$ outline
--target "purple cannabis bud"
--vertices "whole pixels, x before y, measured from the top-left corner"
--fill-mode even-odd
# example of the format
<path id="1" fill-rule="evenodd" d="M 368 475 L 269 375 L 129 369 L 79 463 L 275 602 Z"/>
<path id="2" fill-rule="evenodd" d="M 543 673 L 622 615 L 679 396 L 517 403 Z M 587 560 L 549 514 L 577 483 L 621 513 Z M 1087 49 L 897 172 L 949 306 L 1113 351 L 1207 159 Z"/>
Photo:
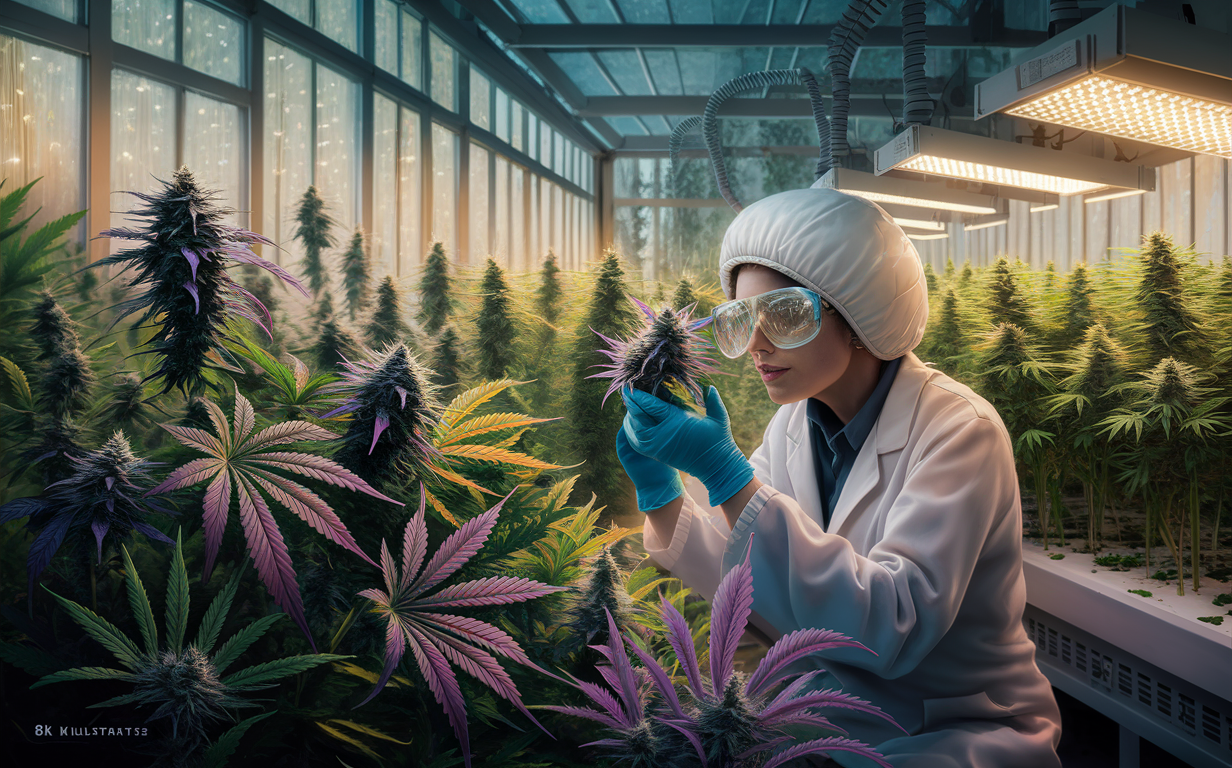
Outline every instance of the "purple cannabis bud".
<path id="1" fill-rule="evenodd" d="M 710 322 L 710 317 L 694 320 L 689 317 L 696 303 L 677 311 L 666 305 L 657 313 L 635 297 L 628 296 L 644 315 L 644 325 L 627 340 L 612 339 L 596 331 L 609 348 L 599 350 L 612 361 L 596 366 L 610 369 L 587 378 L 611 378 L 612 382 L 604 395 L 603 402 L 612 394 L 627 386 L 641 390 L 683 407 L 704 403 L 704 395 L 700 383 L 701 377 L 718 372 L 713 359 L 703 355 L 710 343 L 696 333 Z"/>
<path id="2" fill-rule="evenodd" d="M 221 343 L 232 335 L 227 323 L 234 318 L 246 318 L 269 333 L 269 313 L 253 294 L 234 280 L 226 269 L 235 264 L 253 265 L 268 271 L 309 297 L 300 282 L 279 266 L 256 255 L 251 248 L 258 242 L 273 246 L 273 242 L 254 232 L 224 224 L 221 219 L 233 212 L 216 204 L 217 192 L 202 190 L 187 167 L 181 167 L 159 193 L 129 192 L 145 203 L 133 215 L 149 218 L 144 228 L 117 228 L 104 231 L 101 236 L 141 241 L 143 245 L 95 262 L 91 267 L 118 265 L 136 271 L 130 285 L 141 293 L 116 305 L 117 321 L 142 311 L 138 324 L 152 322 L 159 328 L 147 343 L 158 359 L 158 369 L 148 378 L 164 380 L 163 393 L 175 387 L 186 393 L 199 393 L 206 383 L 204 371 L 211 355 L 229 356 Z"/>

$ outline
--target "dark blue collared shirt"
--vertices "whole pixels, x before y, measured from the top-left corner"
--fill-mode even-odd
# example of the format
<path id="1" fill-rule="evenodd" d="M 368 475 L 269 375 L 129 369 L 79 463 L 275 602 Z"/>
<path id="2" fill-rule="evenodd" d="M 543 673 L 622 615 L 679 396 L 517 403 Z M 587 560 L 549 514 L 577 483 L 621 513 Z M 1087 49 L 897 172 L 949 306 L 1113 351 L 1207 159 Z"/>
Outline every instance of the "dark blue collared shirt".
<path id="1" fill-rule="evenodd" d="M 829 528 L 831 513 L 858 454 L 879 415 L 902 361 L 901 357 L 891 361 L 882 361 L 879 381 L 871 395 L 852 420 L 844 425 L 829 406 L 815 398 L 809 398 L 807 408 L 823 517 L 825 529 Z"/>

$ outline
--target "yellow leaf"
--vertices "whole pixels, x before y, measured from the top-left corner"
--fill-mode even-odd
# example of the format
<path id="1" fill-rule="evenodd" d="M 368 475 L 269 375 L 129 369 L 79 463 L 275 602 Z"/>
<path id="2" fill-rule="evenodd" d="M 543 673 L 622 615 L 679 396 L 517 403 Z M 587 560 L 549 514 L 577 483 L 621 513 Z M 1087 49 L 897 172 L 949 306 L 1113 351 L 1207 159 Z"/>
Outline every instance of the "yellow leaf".
<path id="1" fill-rule="evenodd" d="M 347 735 L 332 727 L 322 722 L 314 721 L 317 726 L 334 738 L 345 743 L 349 744 L 375 760 L 381 762 L 380 756 L 369 747 L 357 739 Z"/>
<path id="2" fill-rule="evenodd" d="M 499 413 L 497 414 L 487 414 L 468 420 L 444 433 L 438 446 L 453 443 L 489 432 L 557 420 L 553 418 L 538 418 L 516 413 Z"/>
<path id="3" fill-rule="evenodd" d="M 441 503 L 430 491 L 426 491 L 427 500 L 432 504 L 433 508 L 437 510 L 445 519 L 457 528 L 461 528 L 461 524 Z"/>
<path id="4" fill-rule="evenodd" d="M 491 446 L 481 445 L 456 445 L 441 450 L 449 456 L 499 463 L 513 464 L 518 466 L 548 469 L 569 468 L 544 462 L 521 453 Z"/>
<path id="5" fill-rule="evenodd" d="M 28 408 L 32 408 L 34 404 L 32 395 L 27 378 L 21 368 L 5 357 L 0 357 L 0 364 L 4 369 L 14 391 L 21 403 Z"/>
<path id="6" fill-rule="evenodd" d="M 438 466 L 432 466 L 431 469 L 443 479 L 496 496 L 499 495 L 494 492 L 480 486 L 456 473 Z"/>
<path id="7" fill-rule="evenodd" d="M 489 381 L 460 394 L 453 400 L 443 413 L 440 424 L 447 429 L 452 428 L 471 413 L 480 405 L 510 386 L 527 383 L 510 379 L 501 379 L 493 381 Z"/>
<path id="8" fill-rule="evenodd" d="M 565 504 L 574 486 L 580 475 L 573 475 L 568 478 L 558 482 L 549 489 L 545 495 L 540 508 L 549 513 L 555 512 Z"/>
<path id="9" fill-rule="evenodd" d="M 410 745 L 412 741 L 400 741 L 385 733 L 377 729 L 347 720 L 335 719 L 331 719 L 326 722 L 338 724 L 367 735 L 402 745 Z"/>
<path id="10" fill-rule="evenodd" d="M 337 666 L 340 671 L 358 677 L 375 685 L 379 678 L 379 674 L 365 669 L 349 662 L 336 662 L 332 663 Z M 410 685 L 410 680 L 402 676 L 394 675 L 388 680 L 387 685 L 393 687 L 399 687 L 399 685 Z"/>

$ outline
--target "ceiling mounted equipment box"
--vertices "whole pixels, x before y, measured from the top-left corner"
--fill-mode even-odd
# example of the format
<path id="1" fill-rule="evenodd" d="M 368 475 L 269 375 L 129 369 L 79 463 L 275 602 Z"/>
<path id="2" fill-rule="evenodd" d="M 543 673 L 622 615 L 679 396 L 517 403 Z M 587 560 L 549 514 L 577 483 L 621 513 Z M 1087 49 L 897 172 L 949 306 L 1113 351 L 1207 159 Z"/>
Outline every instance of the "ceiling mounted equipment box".
<path id="1" fill-rule="evenodd" d="M 927 126 L 912 125 L 874 153 L 874 168 L 878 176 L 895 170 L 967 180 L 1061 195 L 1074 195 L 1107 188 L 1154 190 L 1155 169 L 1078 154 L 1031 146 Z"/>
<path id="2" fill-rule="evenodd" d="M 1232 158 L 1232 36 L 1117 4 L 1106 9 L 1025 54 L 1026 61 L 975 85 L 975 119 L 999 112 L 1041 122 L 1077 128 L 1192 152 Z"/>
<path id="3" fill-rule="evenodd" d="M 1001 213 L 1008 210 L 1007 203 L 994 197 L 950 188 L 943 182 L 895 178 L 883 178 L 864 172 L 842 168 L 832 168 L 811 186 L 815 188 L 829 188 L 859 196 L 879 204 L 886 203 L 912 207 L 972 214 L 986 214 Z"/>

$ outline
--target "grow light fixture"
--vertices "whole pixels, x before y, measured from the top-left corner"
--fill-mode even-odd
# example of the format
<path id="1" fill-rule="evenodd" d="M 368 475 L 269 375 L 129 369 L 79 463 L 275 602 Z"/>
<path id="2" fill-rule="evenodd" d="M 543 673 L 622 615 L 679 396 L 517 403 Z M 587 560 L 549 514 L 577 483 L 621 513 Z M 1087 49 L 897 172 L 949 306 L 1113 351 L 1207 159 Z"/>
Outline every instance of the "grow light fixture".
<path id="1" fill-rule="evenodd" d="M 913 240 L 924 241 L 947 239 L 950 236 L 946 233 L 919 233 L 907 232 L 907 237 Z"/>
<path id="2" fill-rule="evenodd" d="M 936 221 L 894 217 L 893 219 L 895 223 L 904 228 L 911 228 L 934 231 L 944 231 L 945 226 L 942 222 Z"/>
<path id="3" fill-rule="evenodd" d="M 1006 225 L 1008 222 L 1008 216 L 998 216 L 980 220 L 964 225 L 964 231 L 968 232 L 980 230 L 998 226 Z"/>
<path id="4" fill-rule="evenodd" d="M 1026 61 L 975 85 L 975 118 L 979 119 L 1000 111 L 1021 118 L 1082 129 L 1187 151 L 1232 158 L 1232 63 L 1228 35 L 1118 4 L 1107 8 L 1025 54 Z"/>
<path id="5" fill-rule="evenodd" d="M 1074 151 L 1064 152 L 920 125 L 912 125 L 875 152 L 874 166 L 877 176 L 896 170 L 961 179 L 1062 195 L 1074 195 L 1113 187 L 1123 189 L 1154 189 L 1154 169 L 1087 156 Z"/>
<path id="6" fill-rule="evenodd" d="M 872 174 L 845 168 L 833 168 L 813 184 L 813 188 L 829 188 L 859 196 L 879 204 L 886 203 L 962 213 L 979 214 L 993 214 L 1002 212 L 1003 204 L 991 195 L 978 194 L 949 188 L 945 183 L 911 179 L 891 178 L 881 178 Z"/>
<path id="7" fill-rule="evenodd" d="M 1142 194 L 1144 194 L 1146 190 L 1127 190 L 1121 191 L 1101 193 L 1085 197 L 1084 204 L 1090 204 L 1098 202 Z"/>
<path id="8" fill-rule="evenodd" d="M 1046 204 L 1042 205 L 1030 206 L 1030 213 L 1038 213 L 1059 208 L 1059 204 Z"/>

